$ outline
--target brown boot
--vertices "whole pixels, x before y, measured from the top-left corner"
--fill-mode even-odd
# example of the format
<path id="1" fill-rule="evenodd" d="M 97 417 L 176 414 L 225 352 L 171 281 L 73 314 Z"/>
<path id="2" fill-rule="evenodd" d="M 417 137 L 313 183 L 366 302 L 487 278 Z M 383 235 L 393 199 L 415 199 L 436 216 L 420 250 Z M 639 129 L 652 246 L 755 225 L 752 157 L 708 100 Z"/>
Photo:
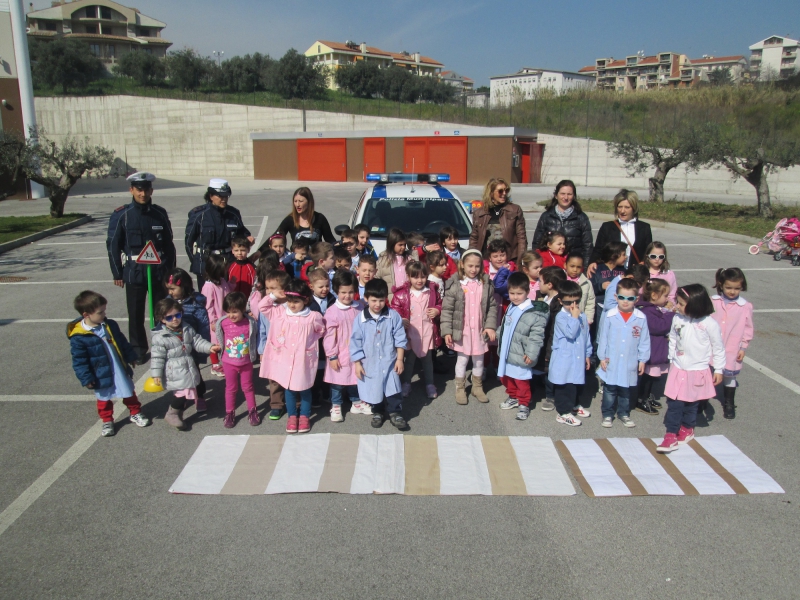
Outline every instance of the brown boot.
<path id="1" fill-rule="evenodd" d="M 465 405 L 468 404 L 468 397 L 466 393 L 466 377 L 455 377 L 456 391 L 456 402 L 461 405 Z"/>
<path id="2" fill-rule="evenodd" d="M 472 375 L 472 382 L 471 395 L 475 397 L 479 402 L 488 404 L 489 400 L 485 393 L 483 389 L 483 384 L 482 377 Z"/>
<path id="3" fill-rule="evenodd" d="M 182 419 L 182 415 L 183 411 L 174 408 L 170 406 L 163 420 L 169 425 L 181 430 L 185 429 L 185 425 Z"/>

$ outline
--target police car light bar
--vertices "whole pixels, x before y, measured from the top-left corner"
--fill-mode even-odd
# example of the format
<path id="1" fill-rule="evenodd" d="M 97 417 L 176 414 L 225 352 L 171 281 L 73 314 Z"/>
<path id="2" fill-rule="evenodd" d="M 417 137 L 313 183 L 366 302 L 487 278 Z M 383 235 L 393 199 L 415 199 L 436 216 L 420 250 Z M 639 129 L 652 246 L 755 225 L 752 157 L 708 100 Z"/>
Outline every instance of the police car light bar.
<path id="1" fill-rule="evenodd" d="M 370 173 L 366 175 L 366 181 L 370 182 L 389 183 L 429 183 L 450 182 L 450 174 L 436 174 L 432 173 L 422 174 L 394 173 Z"/>

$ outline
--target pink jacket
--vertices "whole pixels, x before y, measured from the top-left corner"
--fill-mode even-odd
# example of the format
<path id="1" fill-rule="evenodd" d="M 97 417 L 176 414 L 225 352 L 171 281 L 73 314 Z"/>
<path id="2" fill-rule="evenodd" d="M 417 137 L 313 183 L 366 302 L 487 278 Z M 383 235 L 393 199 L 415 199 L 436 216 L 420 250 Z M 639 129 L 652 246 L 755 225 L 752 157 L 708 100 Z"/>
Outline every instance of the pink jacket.
<path id="1" fill-rule="evenodd" d="M 357 380 L 353 364 L 350 359 L 350 353 L 349 346 L 354 320 L 363 310 L 365 306 L 361 301 L 356 301 L 347 309 L 340 308 L 338 303 L 328 307 L 324 318 L 326 329 L 323 344 L 326 357 L 338 356 L 340 368 L 338 372 L 333 370 L 330 366 L 330 362 L 326 361 L 324 376 L 324 382 L 340 385 L 357 385 Z"/>
<path id="2" fill-rule="evenodd" d="M 206 308 L 210 323 L 215 323 L 225 314 L 222 307 L 225 296 L 231 292 L 231 288 L 227 280 L 223 279 L 219 285 L 207 280 L 202 287 L 201 294 L 206 297 Z M 211 343 L 217 343 L 215 328 L 211 327 Z"/>
<path id="3" fill-rule="evenodd" d="M 670 301 L 674 304 L 676 304 L 676 296 L 678 287 L 676 277 L 673 271 L 669 270 L 662 273 L 653 274 L 652 270 L 650 273 L 650 279 L 661 279 L 668 283 L 670 287 L 670 291 L 668 297 Z"/>
<path id="4" fill-rule="evenodd" d="M 713 295 L 712 300 L 715 310 L 712 316 L 720 326 L 726 357 L 725 370 L 740 371 L 743 363 L 735 361 L 739 350 L 747 349 L 754 333 L 753 318 L 753 305 L 740 296 L 736 301 L 726 303 L 720 295 Z"/>
<path id="5" fill-rule="evenodd" d="M 267 378 L 292 391 L 302 391 L 312 388 L 315 379 L 319 357 L 318 340 L 326 333 L 322 314 L 306 309 L 296 314 L 290 314 L 287 305 L 275 305 L 271 295 L 267 295 L 260 301 L 258 309 L 271 323 L 259 374 L 263 378 Z"/>
<path id="6" fill-rule="evenodd" d="M 410 282 L 407 282 L 398 288 L 392 288 L 393 296 L 389 307 L 396 310 L 404 320 L 409 320 L 411 311 Z M 428 308 L 433 308 L 438 310 L 441 315 L 442 307 L 442 300 L 439 299 L 438 286 L 435 282 L 428 281 L 427 287 L 430 289 Z M 439 316 L 434 321 L 433 328 L 434 347 L 438 347 L 443 343 L 440 335 Z"/>

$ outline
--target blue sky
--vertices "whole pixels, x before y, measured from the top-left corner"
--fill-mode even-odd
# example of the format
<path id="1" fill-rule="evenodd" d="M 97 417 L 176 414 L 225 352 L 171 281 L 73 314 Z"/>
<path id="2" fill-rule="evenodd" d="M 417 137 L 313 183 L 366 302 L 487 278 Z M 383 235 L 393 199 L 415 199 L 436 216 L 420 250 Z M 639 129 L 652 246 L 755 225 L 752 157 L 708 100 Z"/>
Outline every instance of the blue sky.
<path id="1" fill-rule="evenodd" d="M 648 56 L 663 51 L 676 51 L 697 59 L 704 54 L 749 56 L 748 46 L 773 34 L 800 37 L 800 3 L 796 0 L 730 0 L 726 2 L 671 0 L 656 2 L 621 0 L 616 2 L 492 0 L 397 1 L 333 0 L 324 1 L 294 0 L 278 2 L 270 0 L 193 0 L 189 2 L 146 0 L 130 1 L 144 13 L 168 23 L 163 35 L 174 43 L 173 50 L 188 45 L 209 56 L 213 50 L 223 50 L 226 57 L 259 51 L 277 58 L 292 47 L 304 52 L 316 39 L 363 42 L 388 50 L 418 52 L 441 61 L 449 68 L 474 79 L 477 85 L 488 84 L 489 76 L 515 72 L 523 66 L 576 70 L 600 57 L 625 57 L 643 49 Z M 50 4 L 36 0 L 36 9 Z"/>

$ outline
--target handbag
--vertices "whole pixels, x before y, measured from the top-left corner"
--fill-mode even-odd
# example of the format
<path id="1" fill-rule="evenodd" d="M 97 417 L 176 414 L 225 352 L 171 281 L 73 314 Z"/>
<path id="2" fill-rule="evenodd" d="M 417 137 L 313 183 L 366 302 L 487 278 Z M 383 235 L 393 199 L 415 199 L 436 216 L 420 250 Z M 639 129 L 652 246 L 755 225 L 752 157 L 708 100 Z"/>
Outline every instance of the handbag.
<path id="1" fill-rule="evenodd" d="M 641 264 L 641 260 L 639 258 L 638 254 L 634 248 L 632 244 L 617 220 L 613 220 L 614 223 L 622 235 L 631 250 L 631 252 L 634 257 L 637 264 Z"/>

